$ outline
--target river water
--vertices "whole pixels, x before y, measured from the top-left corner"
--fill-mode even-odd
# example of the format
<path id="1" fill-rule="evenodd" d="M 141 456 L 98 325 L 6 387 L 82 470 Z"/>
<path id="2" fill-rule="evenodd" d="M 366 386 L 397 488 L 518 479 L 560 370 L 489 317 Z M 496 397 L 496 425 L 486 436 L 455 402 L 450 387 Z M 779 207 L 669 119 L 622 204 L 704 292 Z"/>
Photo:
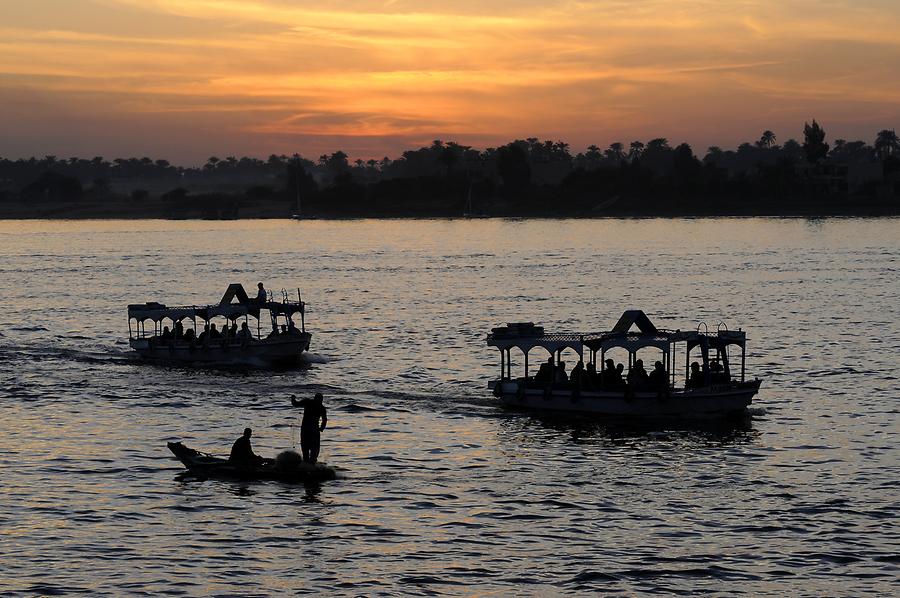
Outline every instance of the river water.
<path id="1" fill-rule="evenodd" d="M 545 220 L 0 222 L 0 405 L 4 414 L 0 439 L 0 593 L 120 595 L 452 594 L 501 595 L 728 593 L 738 595 L 886 595 L 896 592 L 900 559 L 900 417 L 900 219 L 691 219 L 687 220 Z M 749 331 L 748 374 L 765 380 L 746 421 L 712 428 L 660 424 L 633 427 L 582 418 L 556 418 L 503 411 L 485 387 L 499 369 L 499 356 L 483 343 L 486 331 L 507 321 L 535 321 L 558 331 L 608 329 L 626 308 L 643 308 L 660 327 L 688 329 L 703 321 Z M 231 281 L 251 287 L 260 279 L 273 289 L 302 287 L 313 339 L 307 367 L 290 371 L 196 370 L 140 364 L 128 351 L 126 304 L 151 300 L 183 305 L 216 302 Z M 331 424 L 323 436 L 323 460 L 342 469 L 342 479 L 313 486 L 193 480 L 167 452 L 165 442 L 178 439 L 207 451 L 225 453 L 246 425 L 254 428 L 254 450 L 267 456 L 291 447 L 297 416 L 287 397 L 324 391 Z"/>

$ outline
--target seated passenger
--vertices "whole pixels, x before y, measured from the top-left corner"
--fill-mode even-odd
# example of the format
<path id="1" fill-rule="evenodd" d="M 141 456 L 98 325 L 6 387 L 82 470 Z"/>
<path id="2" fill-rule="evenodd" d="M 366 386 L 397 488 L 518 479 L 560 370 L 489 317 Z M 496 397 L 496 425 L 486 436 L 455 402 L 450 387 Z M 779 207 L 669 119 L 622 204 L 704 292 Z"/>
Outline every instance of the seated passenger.
<path id="1" fill-rule="evenodd" d="M 553 381 L 554 377 L 554 361 L 552 356 L 544 363 L 542 363 L 537 373 L 534 377 L 534 382 L 539 383 L 548 383 Z"/>
<path id="2" fill-rule="evenodd" d="M 554 375 L 554 382 L 562 384 L 567 383 L 569 380 L 565 370 L 565 362 L 561 360 L 557 364 L 556 369 Z"/>
<path id="3" fill-rule="evenodd" d="M 642 359 L 637 359 L 632 368 L 628 371 L 627 382 L 629 387 L 634 390 L 646 388 L 649 380 L 648 374 L 644 368 Z"/>
<path id="4" fill-rule="evenodd" d="M 586 367 L 585 373 L 582 377 L 582 388 L 589 390 L 595 389 L 597 385 L 597 380 L 596 363 L 589 363 Z"/>
<path id="5" fill-rule="evenodd" d="M 195 330 L 192 328 L 184 332 L 183 338 L 185 341 L 192 342 L 196 340 L 195 337 Z"/>
<path id="6" fill-rule="evenodd" d="M 207 322 L 204 326 L 203 331 L 198 335 L 197 340 L 200 344 L 205 342 L 209 336 L 210 326 Z"/>
<path id="7" fill-rule="evenodd" d="M 700 366 L 698 362 L 692 362 L 690 368 L 690 374 L 687 386 L 690 388 L 702 388 L 705 384 L 705 377 L 701 371 Z"/>
<path id="8" fill-rule="evenodd" d="M 237 320 L 233 321 L 231 326 L 228 330 L 228 338 L 233 339 L 237 337 L 238 329 L 236 321 Z"/>
<path id="9" fill-rule="evenodd" d="M 248 340 L 253 336 L 247 324 L 247 322 L 243 322 L 240 330 L 237 336 L 243 340 Z"/>
<path id="10" fill-rule="evenodd" d="M 648 387 L 659 392 L 663 392 L 668 390 L 668 374 L 664 368 L 662 361 L 656 361 L 654 365 L 654 370 L 648 375 Z"/>
<path id="11" fill-rule="evenodd" d="M 583 387 L 585 375 L 583 360 L 579 360 L 572 370 L 569 376 L 569 380 L 572 384 L 574 386 L 579 389 Z"/>
<path id="12" fill-rule="evenodd" d="M 210 325 L 209 332 L 209 338 L 212 340 L 220 340 L 222 336 L 214 323 Z"/>
<path id="13" fill-rule="evenodd" d="M 730 376 L 725 371 L 719 360 L 718 359 L 711 362 L 710 368 L 711 372 L 711 382 L 714 384 L 726 384 L 730 382 Z"/>
<path id="14" fill-rule="evenodd" d="M 616 386 L 620 388 L 624 387 L 626 384 L 625 378 L 623 375 L 624 370 L 624 366 L 621 362 L 616 365 L 616 372 L 614 380 Z"/>
<path id="15" fill-rule="evenodd" d="M 171 340 L 173 337 L 172 333 L 169 328 L 168 326 L 165 326 L 162 331 L 161 338 L 163 340 Z"/>
<path id="16" fill-rule="evenodd" d="M 604 363 L 604 367 L 600 375 L 601 386 L 606 389 L 614 388 L 615 368 L 615 362 L 611 359 L 606 359 Z"/>
<path id="17" fill-rule="evenodd" d="M 182 323 L 180 320 L 175 323 L 174 330 L 174 336 L 175 340 L 182 340 L 184 337 L 184 328 Z"/>

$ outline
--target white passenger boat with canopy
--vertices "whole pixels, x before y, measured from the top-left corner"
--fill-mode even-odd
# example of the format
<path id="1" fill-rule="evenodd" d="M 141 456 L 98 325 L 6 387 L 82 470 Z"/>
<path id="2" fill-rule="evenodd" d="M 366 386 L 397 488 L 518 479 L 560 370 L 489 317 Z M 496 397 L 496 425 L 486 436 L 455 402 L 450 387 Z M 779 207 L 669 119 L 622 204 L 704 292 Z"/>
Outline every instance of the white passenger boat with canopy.
<path id="1" fill-rule="evenodd" d="M 288 366 L 297 364 L 303 351 L 308 350 L 312 335 L 305 330 L 305 306 L 298 288 L 296 300 L 291 299 L 286 291 L 282 290 L 280 301 L 275 301 L 271 292 L 263 299 L 249 298 L 241 284 L 231 284 L 218 304 L 202 306 L 187 306 L 171 307 L 155 302 L 128 305 L 129 345 L 143 357 L 165 361 L 265 366 Z M 270 322 L 272 328 L 262 326 L 265 319 Z"/>
<path id="2" fill-rule="evenodd" d="M 543 328 L 530 323 L 509 324 L 493 330 L 487 337 L 487 344 L 499 349 L 501 357 L 501 375 L 489 385 L 506 406 L 535 410 L 585 412 L 617 416 L 692 417 L 718 417 L 744 412 L 759 389 L 761 380 L 746 380 L 746 333 L 741 330 L 730 331 L 722 323 L 714 333 L 702 324 L 692 331 L 658 329 L 641 310 L 627 310 L 610 332 L 589 333 L 545 333 Z M 534 348 L 543 349 L 550 356 L 535 376 L 529 372 L 529 356 Z M 574 351 L 583 365 L 576 365 L 570 378 L 559 365 L 566 350 Z M 513 349 L 523 354 L 524 370 L 522 377 L 513 376 Z M 642 368 L 643 356 L 656 356 L 655 372 L 648 375 Z M 609 356 L 627 354 L 627 371 L 622 363 L 618 372 Z M 739 371 L 734 371 L 732 355 L 740 353 Z M 682 353 L 684 368 L 683 381 L 678 374 Z"/>

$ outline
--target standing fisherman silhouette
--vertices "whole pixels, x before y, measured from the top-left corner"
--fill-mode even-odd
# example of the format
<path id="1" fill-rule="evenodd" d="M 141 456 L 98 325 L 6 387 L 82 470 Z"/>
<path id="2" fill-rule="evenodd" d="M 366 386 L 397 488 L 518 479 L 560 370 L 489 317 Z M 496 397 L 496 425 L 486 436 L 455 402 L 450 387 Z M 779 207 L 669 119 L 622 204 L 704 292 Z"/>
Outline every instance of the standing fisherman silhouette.
<path id="1" fill-rule="evenodd" d="M 313 399 L 297 400 L 295 395 L 291 395 L 292 406 L 304 408 L 303 416 L 301 424 L 301 449 L 304 462 L 316 464 L 320 449 L 320 432 L 326 428 L 327 422 L 327 414 L 324 406 L 322 393 L 316 393 Z M 321 426 L 319 422 L 321 417 Z"/>

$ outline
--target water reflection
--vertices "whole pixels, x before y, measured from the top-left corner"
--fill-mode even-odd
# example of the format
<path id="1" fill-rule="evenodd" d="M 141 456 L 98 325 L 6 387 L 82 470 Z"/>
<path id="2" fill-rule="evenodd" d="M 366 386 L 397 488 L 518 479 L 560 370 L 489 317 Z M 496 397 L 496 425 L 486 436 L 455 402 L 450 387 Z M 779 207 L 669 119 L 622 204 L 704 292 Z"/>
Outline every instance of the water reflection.
<path id="1" fill-rule="evenodd" d="M 559 437 L 565 437 L 570 443 L 615 443 L 621 439 L 659 441 L 693 441 L 702 443 L 737 444 L 752 442 L 760 435 L 754 428 L 752 416 L 748 414 L 736 417 L 705 420 L 679 420 L 646 418 L 642 420 L 606 418 L 592 418 L 581 415 L 561 414 L 521 413 L 519 419 L 510 423 L 507 430 L 513 437 L 517 434 L 532 435 L 538 430 L 545 433 L 550 432 Z"/>
<path id="2" fill-rule="evenodd" d="M 231 492 L 234 495 L 240 497 L 248 497 L 252 496 L 257 493 L 251 490 L 248 484 L 242 484 L 237 486 L 233 486 Z"/>

